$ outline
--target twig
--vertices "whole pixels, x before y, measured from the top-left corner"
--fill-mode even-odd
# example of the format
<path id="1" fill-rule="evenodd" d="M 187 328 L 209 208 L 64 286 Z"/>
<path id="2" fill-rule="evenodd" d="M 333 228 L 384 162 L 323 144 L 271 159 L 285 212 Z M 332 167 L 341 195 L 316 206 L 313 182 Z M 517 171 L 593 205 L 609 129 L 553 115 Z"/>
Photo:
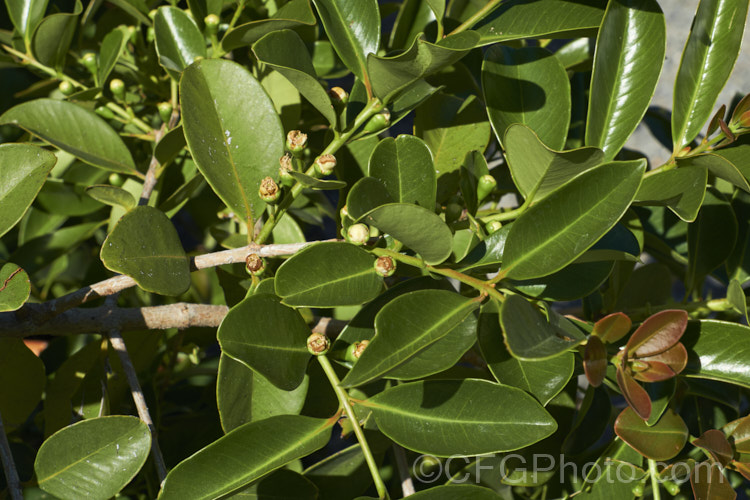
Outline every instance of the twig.
<path id="1" fill-rule="evenodd" d="M 154 139 L 154 152 L 152 155 L 150 163 L 146 173 L 138 205 L 143 206 L 148 205 L 152 193 L 157 181 L 156 173 L 160 165 L 155 152 L 156 151 L 156 147 L 166 132 L 166 124 L 164 124 L 155 132 Z"/>
<path id="2" fill-rule="evenodd" d="M 393 445 L 393 449 L 398 471 L 401 482 L 402 496 L 405 497 L 415 494 L 415 488 L 409 470 L 404 449 L 400 446 L 394 443 Z"/>
<path id="3" fill-rule="evenodd" d="M 129 355 L 120 331 L 116 329 L 111 329 L 108 334 L 108 338 L 111 345 L 117 353 L 126 376 L 139 417 L 148 427 L 151 433 L 151 450 L 160 484 L 165 480 L 167 473 L 166 466 L 158 442 L 156 430 L 150 415 L 136 372 Z"/>
<path id="4" fill-rule="evenodd" d="M 12 500 L 23 500 L 23 496 L 20 484 L 20 480 L 15 465 L 12 454 L 2 421 L 2 417 L 0 415 L 0 457 L 2 460 L 3 469 L 5 476 L 8 490 Z"/>

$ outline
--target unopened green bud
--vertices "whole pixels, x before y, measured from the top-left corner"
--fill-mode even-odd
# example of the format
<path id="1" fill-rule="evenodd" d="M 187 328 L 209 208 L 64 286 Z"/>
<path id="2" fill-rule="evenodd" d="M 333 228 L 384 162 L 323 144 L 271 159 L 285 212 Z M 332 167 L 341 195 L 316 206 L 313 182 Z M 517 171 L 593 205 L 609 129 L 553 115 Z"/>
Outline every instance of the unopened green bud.
<path id="1" fill-rule="evenodd" d="M 390 277 L 395 273 L 396 267 L 396 263 L 391 257 L 387 256 L 381 256 L 374 262 L 374 267 L 377 273 L 385 277 Z"/>
<path id="2" fill-rule="evenodd" d="M 286 145 L 287 149 L 295 156 L 300 156 L 306 147 L 308 138 L 306 134 L 298 130 L 292 130 L 287 134 Z"/>
<path id="3" fill-rule="evenodd" d="M 75 90 L 73 86 L 70 82 L 66 81 L 61 81 L 58 87 L 58 88 L 63 95 L 68 96 L 72 95 L 73 94 Z"/>
<path id="4" fill-rule="evenodd" d="M 155 16 L 157 13 L 157 9 L 151 9 L 153 10 L 149 11 L 148 16 L 152 21 L 154 20 Z"/>
<path id="5" fill-rule="evenodd" d="M 635 484 L 632 488 L 632 494 L 636 497 L 642 497 L 644 493 L 644 484 L 641 482 Z"/>
<path id="6" fill-rule="evenodd" d="M 254 276 L 258 276 L 262 275 L 265 270 L 265 260 L 256 253 L 250 253 L 246 258 L 245 265 L 245 269 L 247 273 Z"/>
<path id="7" fill-rule="evenodd" d="M 376 227 L 375 226 L 371 226 L 370 229 L 370 238 L 376 238 L 380 236 L 380 230 Z"/>
<path id="8" fill-rule="evenodd" d="M 265 177 L 261 182 L 259 189 L 259 195 L 261 199 L 265 202 L 269 204 L 273 204 L 277 202 L 280 196 L 280 190 L 278 186 L 274 180 L 270 177 Z"/>
<path id="9" fill-rule="evenodd" d="M 369 239 L 370 235 L 370 231 L 368 226 L 359 222 L 358 224 L 354 224 L 347 229 L 346 236 L 346 240 L 350 243 L 357 245 L 364 245 Z"/>
<path id="10" fill-rule="evenodd" d="M 457 196 L 452 196 L 448 201 L 445 208 L 445 221 L 449 224 L 458 220 L 463 212 L 463 208 L 461 204 L 461 199 Z"/>
<path id="11" fill-rule="evenodd" d="M 123 101 L 125 97 L 125 85 L 123 81 L 119 79 L 114 79 L 110 81 L 109 86 L 110 90 L 116 99 Z"/>
<path id="12" fill-rule="evenodd" d="M 214 14 L 208 14 L 204 19 L 204 21 L 208 34 L 213 35 L 217 33 L 219 28 L 220 20 L 218 16 Z"/>
<path id="13" fill-rule="evenodd" d="M 108 120 L 114 118 L 114 114 L 112 110 L 111 110 L 105 106 L 100 106 L 96 108 L 95 109 L 95 113 L 102 117 L 103 118 Z"/>
<path id="14" fill-rule="evenodd" d="M 314 163 L 314 167 L 317 174 L 321 176 L 327 176 L 333 173 L 335 167 L 337 163 L 335 156 L 330 154 L 326 154 L 317 157 Z"/>
<path id="15" fill-rule="evenodd" d="M 336 86 L 328 90 L 328 94 L 331 100 L 335 105 L 340 104 L 344 104 L 348 103 L 349 95 L 343 88 Z"/>
<path id="16" fill-rule="evenodd" d="M 502 223 L 498 221 L 491 221 L 486 224 L 485 229 L 487 230 L 488 234 L 492 234 L 496 232 L 502 228 Z"/>
<path id="17" fill-rule="evenodd" d="M 168 123 L 170 121 L 173 108 L 171 102 L 162 102 L 157 105 L 159 114 L 161 118 L 164 123 Z"/>
<path id="18" fill-rule="evenodd" d="M 309 353 L 315 356 L 318 356 L 326 354 L 330 346 L 330 342 L 326 335 L 319 333 L 313 333 L 308 337 L 307 342 L 307 349 Z"/>
<path id="19" fill-rule="evenodd" d="M 369 343 L 369 340 L 363 340 L 359 342 L 355 342 L 349 345 L 346 351 L 345 360 L 355 364 L 361 356 L 364 351 Z"/>
<path id="20" fill-rule="evenodd" d="M 368 120 L 364 127 L 364 131 L 368 133 L 373 133 L 382 131 L 390 125 L 390 120 L 391 116 L 388 109 L 384 109 L 383 111 L 375 115 Z"/>
<path id="21" fill-rule="evenodd" d="M 123 185 L 125 181 L 124 177 L 117 173 L 113 173 L 109 175 L 108 180 L 109 184 L 113 186 L 119 187 Z"/>
<path id="22" fill-rule="evenodd" d="M 279 159 L 279 174 L 281 182 L 284 186 L 290 187 L 294 184 L 295 180 L 293 176 L 289 172 L 294 170 L 292 162 L 292 156 L 287 153 Z"/>
<path id="23" fill-rule="evenodd" d="M 155 31 L 153 26 L 149 26 L 147 30 L 146 39 L 147 43 L 153 43 L 155 38 Z"/>
<path id="24" fill-rule="evenodd" d="M 342 221 L 351 218 L 346 205 L 344 205 L 340 210 L 340 217 Z"/>
<path id="25" fill-rule="evenodd" d="M 669 495 L 676 496 L 680 491 L 680 486 L 674 482 L 669 480 L 665 480 L 660 484 L 671 494 Z"/>
<path id="26" fill-rule="evenodd" d="M 497 185 L 497 181 L 495 179 L 492 175 L 487 174 L 480 177 L 477 187 L 477 198 L 480 203 L 494 190 Z"/>
<path id="27" fill-rule="evenodd" d="M 81 63 L 85 66 L 92 75 L 97 73 L 98 69 L 97 58 L 96 54 L 92 52 L 87 52 L 89 53 L 84 54 L 81 59 Z"/>

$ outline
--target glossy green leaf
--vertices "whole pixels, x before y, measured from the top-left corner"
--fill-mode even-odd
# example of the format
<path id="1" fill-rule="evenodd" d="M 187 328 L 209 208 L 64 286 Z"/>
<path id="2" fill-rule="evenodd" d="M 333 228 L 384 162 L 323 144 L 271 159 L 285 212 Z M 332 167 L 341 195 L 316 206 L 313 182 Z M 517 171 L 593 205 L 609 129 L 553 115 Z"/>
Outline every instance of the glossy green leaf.
<path id="1" fill-rule="evenodd" d="M 182 152 L 186 145 L 186 142 L 182 125 L 180 125 L 168 131 L 156 144 L 154 148 L 154 155 L 161 165 L 165 165 L 172 161 Z"/>
<path id="2" fill-rule="evenodd" d="M 643 478 L 643 471 L 640 467 L 643 461 L 642 455 L 621 441 L 614 441 L 606 451 L 607 456 L 612 460 L 605 460 L 600 475 L 597 470 L 597 477 L 591 476 L 592 481 L 591 490 L 584 489 L 579 496 L 579 500 L 633 500 L 634 496 L 633 491 L 634 484 Z"/>
<path id="3" fill-rule="evenodd" d="M 748 321 L 748 314 L 745 293 L 739 281 L 735 279 L 732 279 L 729 284 L 727 290 L 727 300 L 736 311 L 740 313 L 745 320 L 746 324 Z"/>
<path id="4" fill-rule="evenodd" d="M 740 159 L 739 165 L 735 165 L 730 159 L 734 156 L 731 151 L 725 155 L 723 151 L 712 154 L 713 153 L 699 155 L 677 160 L 678 167 L 683 170 L 687 167 L 697 168 L 704 167 L 714 175 L 731 183 L 737 187 L 747 192 L 750 192 L 750 185 L 745 175 L 747 173 L 747 161 L 744 157 Z"/>
<path id="5" fill-rule="evenodd" d="M 548 320 L 525 299 L 517 295 L 509 295 L 503 303 L 500 314 L 500 324 L 504 332 L 506 345 L 513 356 L 522 360 L 531 361 L 551 358 L 561 355 L 585 341 L 583 333 L 576 333 L 572 330 L 564 329 Z"/>
<path id="6" fill-rule="evenodd" d="M 461 167 L 460 172 L 459 186 L 468 214 L 475 216 L 479 207 L 480 201 L 478 197 L 478 189 L 482 176 L 489 175 L 489 170 L 487 162 L 483 154 L 476 151 L 472 151 L 467 154 Z M 476 233 L 470 230 L 465 230 L 468 231 L 476 238 Z M 462 254 L 457 260 L 461 259 L 467 254 Z M 488 199 L 484 199 L 481 203 L 485 203 Z M 490 196 L 489 192 L 484 196 Z"/>
<path id="7" fill-rule="evenodd" d="M 565 0 L 539 0 L 535 2 L 529 2 L 525 0 L 509 0 L 503 2 L 489 15 L 476 24 L 473 30 L 480 34 L 480 45 L 486 45 L 500 41 L 528 38 L 569 38 L 595 35 L 601 23 L 607 0 L 587 0 L 572 2 Z"/>
<path id="8" fill-rule="evenodd" d="M 6 429 L 18 427 L 24 423 L 38 404 L 45 388 L 46 379 L 44 363 L 18 338 L 1 338 L 0 343 L 0 382 L 6 389 L 0 393 L 0 412 Z"/>
<path id="9" fill-rule="evenodd" d="M 451 485 L 437 486 L 410 496 L 415 500 L 500 500 L 502 497 L 490 489 L 476 485 L 466 484 L 460 485 Z"/>
<path id="10" fill-rule="evenodd" d="M 126 28 L 119 27 L 111 31 L 103 38 L 100 49 L 97 74 L 99 84 L 103 86 L 120 57 L 125 50 L 129 41 L 129 34 Z"/>
<path id="11" fill-rule="evenodd" d="M 17 125 L 60 149 L 77 157 L 87 163 L 108 170 L 130 174 L 137 173 L 130 152 L 118 134 L 102 119 L 92 112 L 70 102 L 47 99 L 36 99 L 15 106 L 0 116 L 0 123 Z"/>
<path id="12" fill-rule="evenodd" d="M 278 269 L 275 280 L 275 290 L 285 303 L 293 306 L 326 307 L 361 304 L 375 297 L 382 289 L 382 277 L 374 271 L 374 257 L 368 252 L 352 244 L 340 242 L 324 242 L 310 246 L 299 252 L 285 262 Z"/>
<path id="13" fill-rule="evenodd" d="M 664 59 L 666 43 L 666 30 L 664 16 L 656 0 L 619 0 L 609 2 L 597 40 L 589 99 L 588 116 L 586 123 L 586 145 L 598 147 L 604 151 L 606 160 L 611 160 L 616 156 L 645 114 L 654 92 Z"/>
<path id="14" fill-rule="evenodd" d="M 396 139 L 388 138 L 381 140 L 372 152 L 369 161 L 369 175 L 382 181 L 391 199 L 398 202 L 415 204 L 431 210 L 435 208 L 436 186 L 435 171 L 430 150 L 422 140 L 410 135 L 400 135 Z"/>
<path id="15" fill-rule="evenodd" d="M 688 288 L 699 285 L 706 276 L 724 262 L 732 254 L 738 231 L 737 224 L 731 204 L 717 191 L 710 188 L 706 193 L 703 204 L 695 222 L 688 226 L 688 251 L 689 257 L 686 281 Z"/>
<path id="16" fill-rule="evenodd" d="M 706 192 L 708 170 L 702 166 L 696 166 L 692 168 L 681 168 L 668 170 L 644 177 L 643 181 L 635 197 L 634 204 L 645 205 L 667 206 L 679 217 L 684 221 L 691 222 L 697 217 Z"/>
<path id="17" fill-rule="evenodd" d="M 688 144 L 696 137 L 712 114 L 716 100 L 732 71 L 740 51 L 748 8 L 748 2 L 741 0 L 700 0 L 691 30 L 683 52 L 675 83 L 673 110 L 671 115 L 674 150 L 678 151 Z"/>
<path id="18" fill-rule="evenodd" d="M 316 20 L 309 0 L 291 0 L 278 9 L 270 19 L 259 20 L 240 25 L 229 30 L 221 41 L 224 50 L 229 51 L 239 47 L 248 46 L 270 33 L 280 30 L 314 25 Z"/>
<path id="19" fill-rule="evenodd" d="M 140 287 L 150 292 L 173 296 L 180 295 L 189 289 L 191 284 L 189 260 L 184 251 L 176 230 L 164 213 L 152 207 L 140 206 L 125 214 L 118 222 L 102 245 L 101 260 L 108 269 L 125 274 L 133 278 Z M 154 234 L 158 234 L 159 238 L 154 238 Z"/>
<path id="20" fill-rule="evenodd" d="M 43 19 L 34 32 L 32 40 L 32 50 L 37 59 L 43 64 L 61 71 L 65 63 L 65 59 L 74 35 L 78 17 L 83 9 L 81 2 L 77 0 L 72 13 L 61 13 L 53 14 Z"/>
<path id="21" fill-rule="evenodd" d="M 513 223 L 505 244 L 503 265 L 507 278 L 526 279 L 544 276 L 559 270 L 580 256 L 616 224 L 626 211 L 638 190 L 646 164 L 645 159 L 625 162 L 611 162 L 585 172 L 564 185 L 530 208 Z"/>
<path id="22" fill-rule="evenodd" d="M 567 73 L 558 59 L 545 49 L 538 47 L 513 48 L 501 45 L 496 45 L 487 50 L 482 67 L 482 87 L 489 117 L 498 140 L 503 144 L 508 127 L 515 122 L 526 125 L 536 133 L 543 144 L 558 151 L 564 147 L 571 115 L 570 87 Z"/>
<path id="23" fill-rule="evenodd" d="M 519 389 L 482 380 L 467 379 L 463 380 L 425 381 L 403 384 L 386 390 L 363 402 L 372 412 L 380 430 L 403 447 L 422 453 L 427 453 L 439 456 L 462 455 L 474 455 L 519 449 L 539 441 L 552 434 L 557 428 L 556 422 L 535 399 Z"/>
<path id="24" fill-rule="evenodd" d="M 123 208 L 127 211 L 135 207 L 136 203 L 134 196 L 127 191 L 121 188 L 107 184 L 103 184 L 99 185 L 93 185 L 86 188 L 86 193 L 92 198 L 107 205 L 114 206 L 119 206 Z"/>
<path id="25" fill-rule="evenodd" d="M 630 446 L 647 458 L 655 460 L 667 460 L 674 457 L 681 451 L 687 440 L 688 434 L 688 429 L 681 417 L 671 409 L 667 410 L 655 425 L 649 426 L 630 408 L 626 408 L 618 417 L 614 425 L 614 429 L 617 435 Z"/>
<path id="26" fill-rule="evenodd" d="M 393 203 L 380 206 L 369 212 L 362 218 L 362 222 L 374 226 L 384 233 L 390 235 L 419 254 L 427 264 L 439 264 L 450 256 L 452 249 L 452 233 L 443 220 L 432 211 L 416 205 L 401 203 Z"/>
<path id="27" fill-rule="evenodd" d="M 0 149 L 0 203 L 4 207 L 0 212 L 0 236 L 8 232 L 23 216 L 41 189 L 48 174 L 57 161 L 56 157 L 47 151 L 29 144 L 1 144 Z"/>
<path id="28" fill-rule="evenodd" d="M 310 356 L 306 347 L 306 340 L 311 331 L 298 311 L 282 304 L 279 298 L 270 294 L 254 294 L 246 298 L 230 310 L 220 325 L 217 336 L 223 352 L 260 374 L 278 388 L 288 391 L 295 389 L 302 383 Z"/>
<path id="29" fill-rule="evenodd" d="M 353 185 L 348 194 L 346 207 L 349 214 L 354 220 L 358 220 L 372 210 L 382 205 L 393 203 L 394 201 L 385 185 L 381 180 L 374 177 L 363 177 Z"/>
<path id="30" fill-rule="evenodd" d="M 535 299 L 557 301 L 575 300 L 585 297 L 599 288 L 610 275 L 614 265 L 611 261 L 597 261 L 593 262 L 573 263 L 556 272 L 544 277 L 526 280 L 516 280 L 512 281 L 514 288 L 526 295 Z"/>
<path id="31" fill-rule="evenodd" d="M 314 483 L 300 474 L 289 469 L 279 469 L 268 475 L 244 489 L 232 494 L 230 498 L 239 500 L 243 499 L 254 500 L 280 500 L 285 499 L 292 500 L 316 500 L 318 497 L 318 490 Z"/>
<path id="32" fill-rule="evenodd" d="M 308 388 L 307 378 L 295 389 L 288 391 L 276 387 L 264 377 L 250 369 L 244 364 L 222 353 L 219 364 L 216 389 L 218 409 L 222 427 L 226 434 L 243 424 L 268 418 L 272 416 L 286 414 L 292 415 L 299 414 L 303 407 Z M 283 360 L 286 365 L 288 360 Z"/>
<path id="33" fill-rule="evenodd" d="M 278 160 L 282 156 L 284 147 L 284 133 L 272 102 L 252 75 L 240 65 L 226 60 L 200 60 L 186 69 L 180 82 L 184 133 L 188 146 L 199 169 L 213 189 L 226 205 L 251 229 L 265 208 L 265 203 L 260 199 L 258 191 L 261 180 L 267 176 L 275 177 L 278 172 Z"/>
<path id="34" fill-rule="evenodd" d="M 181 500 L 188 498 L 199 500 L 213 499 L 235 491 L 268 473 L 294 460 L 305 456 L 325 446 L 329 439 L 334 421 L 291 415 L 279 415 L 241 426 L 182 461 L 168 474 L 159 496 L 160 500 Z M 216 469 L 216 464 L 222 464 L 220 469 Z M 258 443 L 263 443 L 263 447 L 258 447 Z"/>
<path id="35" fill-rule="evenodd" d="M 116 494 L 135 477 L 147 459 L 151 444 L 151 435 L 147 425 L 137 418 L 130 416 L 109 416 L 85 420 L 58 431 L 43 443 L 36 458 L 34 467 L 39 485 L 44 491 L 59 498 L 67 500 L 86 498 L 106 500 Z"/>
<path id="36" fill-rule="evenodd" d="M 435 11 L 430 4 L 430 2 L 445 2 L 445 0 L 405 0 L 400 6 L 390 34 L 389 47 L 392 49 L 404 49 L 419 35 L 425 31 L 428 25 L 437 19 Z M 442 18 L 442 13 L 438 16 Z"/>
<path id="37" fill-rule="evenodd" d="M 21 267 L 9 262 L 0 262 L 0 312 L 5 311 L 14 311 L 20 308 L 28 299 L 30 295 L 30 283 L 28 274 Z"/>
<path id="38" fill-rule="evenodd" d="M 328 37 L 340 58 L 353 74 L 369 86 L 369 79 L 367 75 L 367 56 L 372 53 L 377 53 L 380 43 L 380 17 L 376 0 L 361 0 L 355 3 L 345 0 L 313 0 Z"/>
<path id="39" fill-rule="evenodd" d="M 169 73 L 173 78 L 178 79 L 183 70 L 199 58 L 206 58 L 207 54 L 205 40 L 200 30 L 193 19 L 189 15 L 179 8 L 170 6 L 163 6 L 158 9 L 154 18 L 154 34 L 157 53 L 159 57 L 159 62 Z"/>
<path id="40" fill-rule="evenodd" d="M 505 225 L 499 230 L 489 235 L 473 249 L 469 253 L 459 264 L 461 265 L 461 272 L 478 269 L 495 269 L 496 271 L 502 261 L 505 244 L 511 225 Z"/>
<path id="41" fill-rule="evenodd" d="M 573 375 L 574 357 L 572 353 L 568 352 L 551 359 L 541 360 L 521 360 L 512 356 L 505 345 L 500 325 L 496 302 L 491 302 L 483 307 L 480 315 L 479 330 L 479 346 L 486 362 L 495 379 L 504 384 L 519 388 L 533 395 L 544 406 L 561 391 Z"/>
<path id="42" fill-rule="evenodd" d="M 270 33 L 256 42 L 253 47 L 253 51 L 258 59 L 276 70 L 291 82 L 296 88 L 326 119 L 334 127 L 337 122 L 337 114 L 327 93 L 319 81 L 311 58 L 303 41 L 296 32 L 288 30 L 283 30 Z"/>
<path id="43" fill-rule="evenodd" d="M 23 38 L 28 46 L 34 31 L 43 17 L 47 7 L 48 0 L 5 0 L 5 4 L 7 8 L 7 12 L 16 30 Z"/>
<path id="44" fill-rule="evenodd" d="M 479 304 L 454 292 L 443 290 L 420 290 L 400 295 L 384 306 L 378 313 L 375 319 L 375 335 L 353 368 L 342 381 L 342 386 L 351 387 L 361 385 L 376 379 L 397 368 L 434 345 L 460 324 Z M 421 311 L 418 316 L 413 313 L 417 310 Z"/>
<path id="45" fill-rule="evenodd" d="M 297 171 L 290 171 L 289 174 L 298 182 L 304 186 L 314 189 L 323 190 L 338 190 L 346 187 L 346 182 L 335 180 L 325 180 L 316 178 Z"/>
<path id="46" fill-rule="evenodd" d="M 467 31 L 441 39 L 438 43 L 434 44 L 415 36 L 410 48 L 396 56 L 380 57 L 371 53 L 367 58 L 367 66 L 371 81 L 374 95 L 386 103 L 398 92 L 413 83 L 455 63 L 476 46 L 479 38 L 477 34 L 471 31 Z"/>
<path id="47" fill-rule="evenodd" d="M 747 326 L 727 322 L 711 320 L 690 321 L 681 341 L 687 349 L 689 354 L 688 364 L 683 373 L 688 376 L 726 382 L 744 387 L 750 387 L 750 345 L 747 341 L 750 330 Z"/>
<path id="48" fill-rule="evenodd" d="M 506 129 L 504 141 L 506 159 L 514 182 L 523 196 L 528 197 L 533 193 L 533 200 L 538 201 L 577 175 L 602 163 L 603 159 L 603 152 L 596 148 L 583 148 L 567 151 L 555 151 L 545 146 L 533 130 L 522 124 L 512 124 Z"/>

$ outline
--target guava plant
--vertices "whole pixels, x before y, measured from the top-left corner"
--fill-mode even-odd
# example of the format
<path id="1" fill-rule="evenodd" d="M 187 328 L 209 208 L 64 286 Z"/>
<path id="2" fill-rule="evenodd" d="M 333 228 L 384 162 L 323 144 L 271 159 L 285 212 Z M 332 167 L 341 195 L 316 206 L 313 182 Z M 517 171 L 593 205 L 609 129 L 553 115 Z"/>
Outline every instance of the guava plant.
<path id="1" fill-rule="evenodd" d="M 666 20 L 656 0 L 238 0 L 191 0 L 160 5 L 142 0 L 77 1 L 5 0 L 9 21 L 3 25 L 0 94 L 0 447 L 7 498 L 311 499 L 396 498 L 451 499 L 654 498 L 734 499 L 750 478 L 750 332 L 745 294 L 750 268 L 750 98 L 715 103 L 737 60 L 748 10 L 748 0 L 701 0 L 680 60 L 671 115 L 649 106 L 665 57 Z M 652 163 L 627 140 L 642 122 L 673 151 L 665 164 Z"/>

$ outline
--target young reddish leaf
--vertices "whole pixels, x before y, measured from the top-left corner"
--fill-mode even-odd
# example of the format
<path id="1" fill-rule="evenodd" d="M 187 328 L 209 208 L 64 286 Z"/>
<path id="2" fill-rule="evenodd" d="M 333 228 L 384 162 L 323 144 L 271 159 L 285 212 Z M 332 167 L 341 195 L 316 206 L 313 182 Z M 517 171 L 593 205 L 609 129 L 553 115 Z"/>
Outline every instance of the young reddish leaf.
<path id="1" fill-rule="evenodd" d="M 714 429 L 706 431 L 698 438 L 691 442 L 693 445 L 707 451 L 716 462 L 720 463 L 722 467 L 726 467 L 733 459 L 733 451 L 729 442 L 722 431 Z"/>
<path id="2" fill-rule="evenodd" d="M 628 333 L 632 325 L 631 319 L 622 312 L 617 312 L 606 316 L 595 323 L 592 334 L 599 337 L 603 343 L 615 343 Z"/>
<path id="3" fill-rule="evenodd" d="M 736 122 L 745 112 L 750 111 L 750 94 L 748 94 L 742 98 L 735 107 L 731 118 L 730 123 Z"/>
<path id="4" fill-rule="evenodd" d="M 737 453 L 750 453 L 750 416 L 743 417 L 730 433 L 729 436 L 733 438 L 734 447 Z"/>
<path id="5" fill-rule="evenodd" d="M 709 461 L 705 461 L 695 467 L 691 476 L 691 485 L 695 500 L 734 500 L 737 495 L 731 485 L 729 480 L 724 475 L 719 465 Z"/>
<path id="6" fill-rule="evenodd" d="M 750 463 L 747 463 L 735 461 L 733 462 L 733 466 L 737 472 L 739 472 L 746 480 L 750 481 Z"/>
<path id="7" fill-rule="evenodd" d="M 676 374 L 667 364 L 657 361 L 652 361 L 643 361 L 649 366 L 646 370 L 635 372 L 632 376 L 637 380 L 648 382 L 655 382 L 667 380 L 674 377 Z"/>
<path id="8" fill-rule="evenodd" d="M 688 354 L 686 349 L 682 343 L 678 342 L 676 345 L 659 354 L 638 359 L 649 363 L 658 362 L 666 364 L 676 375 L 686 368 L 688 358 Z"/>
<path id="9" fill-rule="evenodd" d="M 583 364 L 586 376 L 590 384 L 594 387 L 600 386 L 604 379 L 606 374 L 607 362 L 607 354 L 606 349 L 602 341 L 599 337 L 593 335 L 589 337 L 586 345 Z"/>
<path id="10" fill-rule="evenodd" d="M 688 316 L 686 311 L 680 310 L 665 310 L 651 316 L 644 321 L 628 340 L 627 347 L 638 358 L 655 355 L 665 351 L 678 342 L 687 327 Z"/>
<path id="11" fill-rule="evenodd" d="M 722 105 L 718 111 L 714 115 L 711 119 L 707 128 L 706 137 L 708 137 L 719 128 L 719 120 L 722 120 L 724 118 L 726 111 L 726 105 Z"/>
<path id="12" fill-rule="evenodd" d="M 680 452 L 687 440 L 688 434 L 688 429 L 681 417 L 671 409 L 667 410 L 658 422 L 654 425 L 649 427 L 631 408 L 626 408 L 616 419 L 614 426 L 615 433 L 630 446 L 644 456 L 654 460 L 667 460 L 672 458 Z"/>
<path id="13" fill-rule="evenodd" d="M 651 413 L 651 402 L 647 392 L 622 368 L 618 366 L 617 371 L 617 382 L 628 404 L 641 419 L 648 420 Z"/>

